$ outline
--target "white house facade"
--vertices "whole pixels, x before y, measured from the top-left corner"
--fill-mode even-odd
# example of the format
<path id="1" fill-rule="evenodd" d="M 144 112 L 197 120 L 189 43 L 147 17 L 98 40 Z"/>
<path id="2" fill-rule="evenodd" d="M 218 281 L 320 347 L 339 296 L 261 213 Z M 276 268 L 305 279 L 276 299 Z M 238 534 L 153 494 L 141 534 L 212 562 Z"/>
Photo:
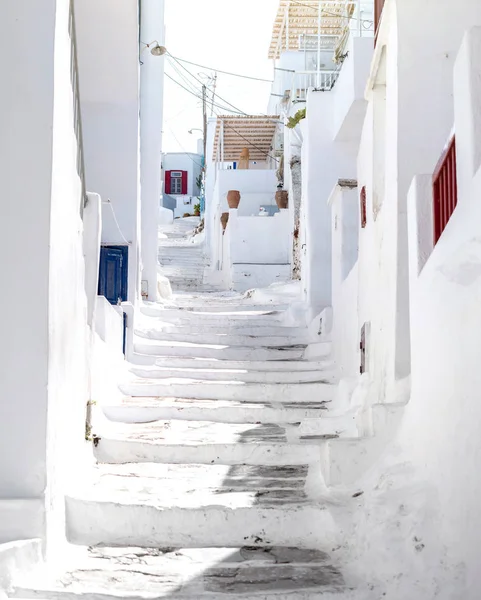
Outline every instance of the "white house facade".
<path id="1" fill-rule="evenodd" d="M 165 153 L 162 160 L 163 188 L 163 207 L 174 211 L 174 217 L 181 217 L 185 214 L 194 215 L 194 208 L 200 201 L 201 188 L 203 165 L 203 154 L 191 153 L 180 152 L 178 153 Z"/>
<path id="2" fill-rule="evenodd" d="M 1 413 L 0 510 L 0 578 L 4 587 L 15 568 L 29 568 L 44 557 L 58 557 L 66 541 L 65 494 L 80 482 L 91 462 L 85 440 L 90 438 L 90 409 L 95 400 L 118 397 L 116 384 L 124 366 L 124 354 L 131 356 L 135 310 L 141 291 L 141 222 L 139 140 L 139 2 L 132 0 L 120 6 L 107 0 L 98 2 L 59 0 L 40 4 L 27 0 L 3 3 L 0 9 L 1 56 L 0 69 L 7 90 L 0 102 L 0 120 L 3 133 L 0 143 L 0 172 L 4 193 L 0 202 L 3 228 L 0 274 L 6 286 L 1 298 L 2 364 L 0 372 Z M 128 266 L 122 295 L 105 300 L 113 281 L 120 282 L 119 263 L 102 262 L 102 250 L 112 246 L 128 248 Z M 158 180 L 156 207 L 160 202 L 160 150 L 144 149 L 147 164 L 151 156 L 158 163 L 144 177 Z M 14 64 L 6 58 L 16 40 L 29 40 L 20 44 Z M 156 298 L 157 279 L 152 284 Z M 149 225 L 157 233 L 156 221 Z M 156 247 L 152 262 L 158 260 Z"/>

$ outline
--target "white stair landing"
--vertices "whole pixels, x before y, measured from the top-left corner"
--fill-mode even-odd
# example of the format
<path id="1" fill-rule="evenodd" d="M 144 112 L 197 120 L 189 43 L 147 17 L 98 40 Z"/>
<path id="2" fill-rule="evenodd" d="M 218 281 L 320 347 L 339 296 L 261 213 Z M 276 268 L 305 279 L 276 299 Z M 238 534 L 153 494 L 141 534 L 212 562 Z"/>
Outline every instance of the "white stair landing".
<path id="1" fill-rule="evenodd" d="M 319 497 L 311 497 L 306 484 L 315 485 L 308 477 L 308 466 L 179 465 L 151 464 L 99 465 L 96 469 L 97 479 L 88 487 L 66 498 L 68 540 L 76 544 L 89 545 L 155 547 L 227 547 L 247 545 L 254 546 L 291 546 L 329 550 L 337 540 L 337 529 L 325 502 Z M 318 464 L 315 475 L 321 477 Z"/>
<path id="2" fill-rule="evenodd" d="M 341 437 L 357 438 L 354 416 L 333 418 L 314 419 L 302 423 L 280 424 L 230 424 L 200 421 L 162 421 L 144 424 L 118 424 L 104 419 L 94 426 L 95 442 L 95 456 L 98 462 L 116 464 L 147 462 L 158 462 L 176 464 L 272 465 L 279 466 L 312 464 L 320 461 L 321 451 L 320 447 L 325 440 Z"/>
<path id="3" fill-rule="evenodd" d="M 196 600 L 204 598 L 211 600 L 337 600 L 346 589 L 341 572 L 325 552 L 288 547 L 258 547 L 243 546 L 237 548 L 159 549 L 127 548 L 78 548 L 73 568 L 67 568 L 57 576 L 32 576 L 18 584 L 16 591 L 9 597 L 52 600 L 158 600 L 162 599 Z M 349 596 L 342 595 L 343 600 L 353 598 L 348 591 Z"/>

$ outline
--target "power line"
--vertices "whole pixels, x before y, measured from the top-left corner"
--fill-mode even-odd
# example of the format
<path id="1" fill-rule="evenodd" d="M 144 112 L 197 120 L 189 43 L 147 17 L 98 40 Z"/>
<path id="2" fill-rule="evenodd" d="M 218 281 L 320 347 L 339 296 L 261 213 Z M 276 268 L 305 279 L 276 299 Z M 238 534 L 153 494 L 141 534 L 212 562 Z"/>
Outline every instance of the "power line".
<path id="1" fill-rule="evenodd" d="M 179 62 L 173 56 L 168 53 L 168 55 L 178 62 L 179 65 L 192 77 L 202 86 L 205 84 L 199 79 L 184 66 Z M 221 101 L 235 109 L 235 111 L 245 115 L 245 116 L 249 116 L 243 111 L 242 111 L 225 99 L 218 94 L 217 95 L 217 96 Z"/>
<path id="2" fill-rule="evenodd" d="M 195 97 L 200 100 L 202 100 L 202 97 L 193 92 L 189 89 L 180 83 L 175 79 L 167 73 L 165 73 L 165 76 L 187 92 Z M 245 113 L 237 111 L 235 111 L 231 109 L 215 103 L 214 105 L 219 109 L 222 110 L 240 115 L 244 115 L 245 117 Z"/>
<path id="3" fill-rule="evenodd" d="M 255 77 L 234 73 L 213 68 L 202 65 L 183 59 L 176 57 L 171 57 L 178 61 L 195 66 L 201 68 L 232 76 L 242 78 L 248 79 L 256 81 L 270 83 L 274 82 L 271 80 Z"/>
<path id="4" fill-rule="evenodd" d="M 198 93 L 198 89 L 196 85 L 190 80 L 188 79 L 184 73 L 180 70 L 176 64 L 169 60 L 169 65 L 175 72 L 178 78 L 180 78 L 184 83 L 192 92 L 197 93 Z"/>
<path id="5" fill-rule="evenodd" d="M 188 155 L 192 162 L 198 166 L 202 169 L 203 169 L 203 165 L 201 165 L 198 161 L 197 162 L 193 156 L 193 154 L 186 151 L 184 147 L 175 134 L 172 129 L 169 126 L 169 130 L 181 149 L 182 149 L 184 153 Z"/>

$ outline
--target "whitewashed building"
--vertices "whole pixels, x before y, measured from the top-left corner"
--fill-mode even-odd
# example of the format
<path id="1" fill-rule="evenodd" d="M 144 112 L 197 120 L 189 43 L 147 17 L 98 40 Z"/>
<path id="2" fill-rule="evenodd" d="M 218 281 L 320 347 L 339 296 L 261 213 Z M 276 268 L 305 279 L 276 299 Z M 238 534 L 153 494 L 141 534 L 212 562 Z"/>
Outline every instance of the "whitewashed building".
<path id="1" fill-rule="evenodd" d="M 206 188 L 206 242 L 210 259 L 210 268 L 206 273 L 207 281 L 224 288 L 242 291 L 257 287 L 265 287 L 273 283 L 290 280 L 292 254 L 290 250 L 292 235 L 288 209 L 278 209 L 275 198 L 279 183 L 277 168 L 280 159 L 273 155 L 273 140 L 279 117 L 253 116 L 237 117 L 221 116 L 209 122 L 207 143 L 208 157 Z M 228 208 L 227 195 L 231 189 L 240 192 L 240 202 L 237 208 Z M 248 157 L 242 166 L 241 154 L 248 149 Z"/>
<path id="2" fill-rule="evenodd" d="M 87 0 L 76 3 L 79 46 L 79 67 L 83 76 L 80 90 L 85 142 L 85 158 L 88 188 L 97 190 L 102 198 L 102 243 L 104 247 L 123 250 L 128 262 L 127 297 L 121 297 L 135 305 L 142 295 L 152 300 L 157 299 L 157 225 L 161 194 L 161 155 L 164 57 L 151 53 L 151 49 L 164 43 L 163 0 L 129 0 L 121 4 L 111 0 Z"/>
<path id="3" fill-rule="evenodd" d="M 295 235 L 293 241 L 293 276 L 302 280 L 302 299 L 308 322 L 332 303 L 331 277 L 331 218 L 327 201 L 338 181 L 356 178 L 356 160 L 367 103 L 364 98 L 364 89 L 367 81 L 373 50 L 373 1 L 339 2 L 313 2 L 299 3 L 281 0 L 274 24 L 269 56 L 274 62 L 274 81 L 268 109 L 282 115 L 275 141 L 275 150 L 283 154 L 284 187 L 289 191 L 291 223 Z"/>
<path id="4" fill-rule="evenodd" d="M 174 217 L 182 217 L 186 214 L 193 215 L 195 206 L 199 204 L 202 185 L 202 176 L 204 159 L 202 154 L 198 153 L 187 153 L 183 152 L 173 153 L 163 153 L 162 166 L 163 194 L 162 203 L 163 207 L 174 211 Z"/>
<path id="5" fill-rule="evenodd" d="M 46 554 L 61 553 L 65 536 L 65 493 L 80 481 L 89 462 L 84 439 L 89 436 L 89 405 L 93 399 L 119 394 L 115 384 L 122 369 L 125 348 L 123 308 L 115 307 L 98 295 L 101 248 L 106 245 L 126 246 L 129 251 L 126 296 L 134 305 L 141 293 L 141 184 L 158 180 L 157 190 L 146 195 L 145 207 L 160 203 L 160 153 L 148 146 L 140 154 L 139 97 L 139 2 L 81 1 L 62 0 L 44 3 L 28 0 L 1 3 L 0 12 L 0 70 L 6 91 L 0 100 L 0 176 L 3 192 L 0 202 L 2 235 L 0 277 L 3 284 L 1 297 L 0 438 L 0 588 L 7 584 L 9 570 L 26 567 Z M 155 15 L 162 35 L 160 3 L 155 1 Z M 162 81 L 157 81 L 151 100 L 157 103 Z M 156 296 L 157 278 L 148 289 Z M 141 6 L 147 11 L 153 7 L 143 0 Z M 159 118 L 145 109 L 145 118 Z M 160 127 L 153 135 L 160 142 Z M 155 220 L 148 228 L 158 229 Z M 126 306 L 131 319 L 134 310 Z M 10 54 L 15 47 L 15 61 Z"/>

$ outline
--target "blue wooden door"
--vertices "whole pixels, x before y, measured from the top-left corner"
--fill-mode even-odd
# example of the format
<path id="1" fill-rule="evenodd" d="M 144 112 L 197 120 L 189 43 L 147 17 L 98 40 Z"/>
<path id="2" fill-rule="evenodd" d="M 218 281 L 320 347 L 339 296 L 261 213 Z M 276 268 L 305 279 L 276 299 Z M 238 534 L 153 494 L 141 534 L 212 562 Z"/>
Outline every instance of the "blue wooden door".
<path id="1" fill-rule="evenodd" d="M 98 291 L 99 295 L 105 296 L 110 303 L 115 305 L 123 301 L 127 301 L 128 287 L 128 246 L 101 246 L 99 281 Z"/>

